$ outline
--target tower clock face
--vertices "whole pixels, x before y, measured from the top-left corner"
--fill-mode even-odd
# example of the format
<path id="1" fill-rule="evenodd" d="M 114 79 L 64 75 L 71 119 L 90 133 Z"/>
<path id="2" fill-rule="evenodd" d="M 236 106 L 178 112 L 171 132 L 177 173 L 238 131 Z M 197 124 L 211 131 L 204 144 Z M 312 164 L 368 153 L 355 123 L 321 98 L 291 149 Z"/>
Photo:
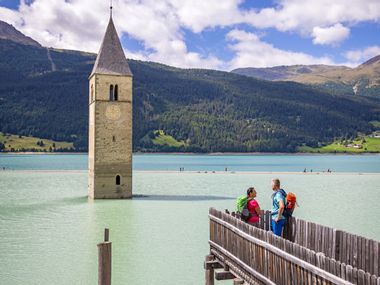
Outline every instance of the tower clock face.
<path id="1" fill-rule="evenodd" d="M 113 105 L 107 106 L 105 114 L 107 118 L 112 120 L 116 120 L 120 118 L 120 110 L 119 106 Z"/>

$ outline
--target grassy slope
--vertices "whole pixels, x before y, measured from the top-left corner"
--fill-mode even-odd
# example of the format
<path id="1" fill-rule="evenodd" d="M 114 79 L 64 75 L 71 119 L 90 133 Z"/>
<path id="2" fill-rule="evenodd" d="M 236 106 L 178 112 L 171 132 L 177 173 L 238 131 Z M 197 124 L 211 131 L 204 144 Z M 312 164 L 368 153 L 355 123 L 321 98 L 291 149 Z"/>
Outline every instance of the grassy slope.
<path id="1" fill-rule="evenodd" d="M 370 123 L 375 127 L 379 129 L 380 129 L 380 121 L 371 121 Z"/>
<path id="2" fill-rule="evenodd" d="M 166 145 L 172 147 L 177 147 L 186 146 L 187 144 L 183 141 L 178 141 L 173 137 L 164 133 L 164 131 L 160 130 L 158 131 L 157 132 L 157 136 L 151 141 L 156 145 Z"/>
<path id="3" fill-rule="evenodd" d="M 35 137 L 28 137 L 24 136 L 20 137 L 17 135 L 12 135 L 8 134 L 6 135 L 0 132 L 0 142 L 5 145 L 5 151 L 11 151 L 12 149 L 15 151 L 32 151 L 30 150 L 39 151 L 49 151 L 50 147 L 53 149 L 53 143 L 55 143 L 55 150 L 64 149 L 68 149 L 73 148 L 73 143 L 65 142 L 58 142 L 51 140 L 43 139 Z M 37 142 L 43 140 L 44 146 L 37 145 Z"/>
<path id="4" fill-rule="evenodd" d="M 352 142 L 352 144 L 362 144 L 363 148 L 359 149 L 351 147 L 347 147 L 342 144 L 339 142 L 335 142 L 329 145 L 317 148 L 313 148 L 305 146 L 302 146 L 298 148 L 299 153 L 300 152 L 317 153 L 336 153 L 334 152 L 341 153 L 364 153 L 369 152 L 376 153 L 380 153 L 380 138 L 377 138 L 365 137 L 365 143 L 362 143 L 362 139 L 357 139 Z"/>

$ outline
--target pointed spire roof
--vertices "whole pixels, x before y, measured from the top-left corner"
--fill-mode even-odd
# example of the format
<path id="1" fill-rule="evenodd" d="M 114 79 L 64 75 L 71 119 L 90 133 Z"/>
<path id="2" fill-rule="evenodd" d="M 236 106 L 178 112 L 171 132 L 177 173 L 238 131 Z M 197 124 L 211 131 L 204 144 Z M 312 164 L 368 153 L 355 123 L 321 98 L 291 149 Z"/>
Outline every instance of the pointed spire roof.
<path id="1" fill-rule="evenodd" d="M 132 76 L 132 73 L 130 69 L 122 47 L 116 30 L 112 18 L 112 13 L 111 15 L 103 41 L 95 63 L 92 70 L 90 77 L 95 74 L 121 75 L 127 75 Z"/>

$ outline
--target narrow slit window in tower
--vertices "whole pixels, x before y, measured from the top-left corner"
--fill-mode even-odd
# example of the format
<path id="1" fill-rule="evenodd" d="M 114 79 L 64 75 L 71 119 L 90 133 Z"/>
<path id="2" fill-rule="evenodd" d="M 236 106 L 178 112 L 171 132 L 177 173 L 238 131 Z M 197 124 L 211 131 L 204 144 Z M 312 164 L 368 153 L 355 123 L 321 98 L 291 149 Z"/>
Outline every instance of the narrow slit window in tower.
<path id="1" fill-rule="evenodd" d="M 117 175 L 116 178 L 116 185 L 120 185 L 121 181 L 121 179 L 120 175 Z"/>
<path id="2" fill-rule="evenodd" d="M 112 85 L 110 85 L 109 99 L 110 101 L 114 101 L 114 86 Z"/>
<path id="3" fill-rule="evenodd" d="M 116 83 L 114 90 L 114 100 L 117 101 L 118 101 L 118 86 Z"/>

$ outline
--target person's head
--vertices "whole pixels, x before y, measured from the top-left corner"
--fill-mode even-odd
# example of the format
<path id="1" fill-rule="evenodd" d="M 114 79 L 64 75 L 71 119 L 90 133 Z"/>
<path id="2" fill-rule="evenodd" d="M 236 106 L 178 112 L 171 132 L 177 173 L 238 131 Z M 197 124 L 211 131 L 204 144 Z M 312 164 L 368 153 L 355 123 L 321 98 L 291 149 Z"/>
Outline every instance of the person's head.
<path id="1" fill-rule="evenodd" d="M 272 185 L 272 190 L 276 191 L 276 190 L 280 189 L 280 180 L 278 178 L 274 178 L 273 180 L 272 178 L 272 183 L 271 187 Z"/>
<path id="2" fill-rule="evenodd" d="M 249 187 L 247 190 L 247 197 L 251 198 L 255 198 L 257 194 L 257 193 L 254 187 Z"/>

